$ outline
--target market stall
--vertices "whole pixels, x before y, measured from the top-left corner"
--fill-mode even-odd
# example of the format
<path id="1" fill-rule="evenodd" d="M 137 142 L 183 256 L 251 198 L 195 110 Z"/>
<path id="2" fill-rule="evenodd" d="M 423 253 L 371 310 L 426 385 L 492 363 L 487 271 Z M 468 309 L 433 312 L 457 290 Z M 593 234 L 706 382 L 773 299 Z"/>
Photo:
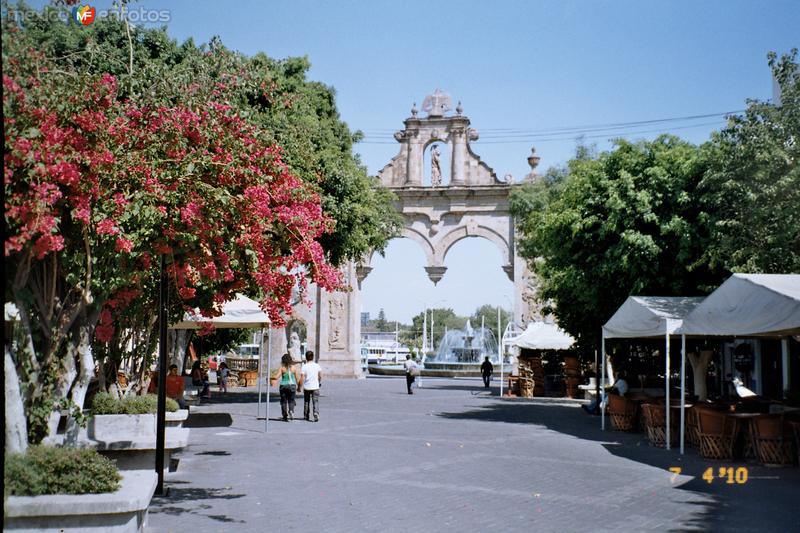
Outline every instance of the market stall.
<path id="1" fill-rule="evenodd" d="M 605 346 L 606 338 L 665 338 L 665 395 L 666 405 L 669 406 L 670 392 L 669 382 L 670 372 L 670 337 L 681 325 L 684 318 L 703 301 L 703 297 L 675 297 L 629 296 L 602 328 L 602 368 L 601 387 L 605 392 L 606 382 L 607 356 Z M 671 425 L 669 408 L 666 408 L 666 446 L 669 450 L 671 437 L 670 430 Z M 605 430 L 605 404 L 601 404 L 601 427 Z"/>
<path id="2" fill-rule="evenodd" d="M 686 337 L 772 337 L 781 339 L 783 389 L 790 390 L 789 372 L 790 364 L 788 342 L 788 336 L 800 336 L 800 274 L 734 274 L 685 317 L 681 326 L 674 332 L 682 338 L 681 381 L 682 398 L 685 388 Z M 681 423 L 680 448 L 683 454 L 685 435 Z M 685 404 L 682 399 L 681 422 L 685 419 Z"/>
<path id="3" fill-rule="evenodd" d="M 264 344 L 267 343 L 267 377 L 270 371 L 270 344 L 267 340 L 268 336 L 264 335 L 265 329 L 269 328 L 271 321 L 267 315 L 260 307 L 259 303 L 246 296 L 238 294 L 235 299 L 224 304 L 221 316 L 210 318 L 196 314 L 187 314 L 182 321 L 170 326 L 171 329 L 200 329 L 206 324 L 211 323 L 216 328 L 230 328 L 245 329 L 260 328 L 262 341 L 259 347 L 258 368 L 258 397 L 257 416 L 259 418 L 262 400 L 262 385 L 265 381 L 263 376 L 264 362 Z M 269 416 L 269 390 L 267 386 L 266 403 L 266 414 L 265 431 L 268 426 Z"/>
<path id="4" fill-rule="evenodd" d="M 509 340 L 507 344 L 520 350 L 523 355 L 527 351 L 538 353 L 544 350 L 569 350 L 574 344 L 575 340 L 555 324 L 543 322 L 531 322 L 523 333 Z M 544 394 L 544 381 L 545 377 L 540 355 L 533 355 L 528 357 L 518 357 L 518 375 L 520 396 L 531 397 Z M 580 373 L 577 365 L 567 364 L 568 379 L 577 380 L 576 372 Z M 573 385 L 577 387 L 577 382 Z"/>

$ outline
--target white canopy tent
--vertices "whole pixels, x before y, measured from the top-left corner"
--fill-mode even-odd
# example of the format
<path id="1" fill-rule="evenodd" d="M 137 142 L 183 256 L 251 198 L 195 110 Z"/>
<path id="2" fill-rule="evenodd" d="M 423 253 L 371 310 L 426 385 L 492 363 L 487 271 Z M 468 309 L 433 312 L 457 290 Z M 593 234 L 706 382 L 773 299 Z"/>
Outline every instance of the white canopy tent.
<path id="1" fill-rule="evenodd" d="M 800 335 L 800 274 L 734 274 L 712 293 L 685 318 L 681 327 L 675 332 L 682 337 L 681 381 L 682 393 L 685 387 L 684 379 L 686 352 L 686 336 L 782 337 L 782 358 L 784 374 L 784 388 L 788 388 L 788 335 Z M 681 454 L 684 449 L 684 431 L 681 423 Z M 685 403 L 682 398 L 681 409 L 681 422 L 684 420 Z"/>
<path id="2" fill-rule="evenodd" d="M 566 350 L 571 348 L 574 343 L 574 339 L 555 324 L 551 324 L 543 322 L 533 322 L 529 324 L 524 332 L 517 336 L 508 340 L 507 345 L 514 346 L 524 349 L 553 350 Z"/>
<path id="3" fill-rule="evenodd" d="M 666 448 L 670 449 L 670 422 L 669 397 L 670 352 L 669 345 L 670 336 L 680 327 L 684 318 L 703 301 L 703 297 L 672 297 L 630 296 L 626 300 L 602 328 L 602 376 L 601 385 L 604 391 L 606 386 L 606 372 L 607 360 L 605 346 L 605 338 L 664 338 L 666 346 L 665 351 L 665 397 L 667 406 L 666 413 Z M 605 430 L 605 404 L 602 405 L 601 427 Z"/>
<path id="4" fill-rule="evenodd" d="M 266 340 L 264 333 L 265 328 L 269 328 L 271 324 L 269 317 L 260 307 L 259 303 L 239 293 L 235 299 L 224 304 L 222 315 L 212 318 L 204 317 L 198 314 L 186 314 L 183 320 L 170 326 L 171 329 L 201 329 L 204 324 L 211 323 L 216 328 L 261 328 L 262 340 L 259 348 L 258 399 L 257 418 L 260 414 L 262 398 L 263 368 L 264 344 Z M 265 431 L 268 427 L 269 415 L 269 389 L 267 386 L 266 403 L 266 414 Z M 267 352 L 267 377 L 270 373 L 271 343 L 269 343 Z"/>

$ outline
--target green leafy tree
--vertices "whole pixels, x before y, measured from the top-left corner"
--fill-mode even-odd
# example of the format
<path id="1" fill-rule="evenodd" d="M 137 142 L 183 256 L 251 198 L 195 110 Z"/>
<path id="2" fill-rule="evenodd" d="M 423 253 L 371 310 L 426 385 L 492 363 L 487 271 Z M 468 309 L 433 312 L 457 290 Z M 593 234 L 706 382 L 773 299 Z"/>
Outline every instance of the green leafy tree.
<path id="1" fill-rule="evenodd" d="M 411 327 L 405 333 L 404 339 L 406 340 L 405 344 L 411 344 L 418 346 L 421 352 L 423 333 L 423 325 L 427 326 L 426 340 L 427 339 L 429 349 L 431 345 L 431 314 L 433 317 L 433 344 L 437 349 L 443 337 L 446 330 L 463 329 L 466 324 L 466 318 L 458 316 L 451 308 L 435 308 L 428 311 L 428 318 L 425 322 L 422 311 L 413 317 Z"/>
<path id="2" fill-rule="evenodd" d="M 382 332 L 389 331 L 384 309 L 382 307 L 379 311 L 378 316 L 373 322 L 373 328 L 377 331 Z"/>
<path id="3" fill-rule="evenodd" d="M 697 187 L 705 172 L 706 165 L 699 148 L 672 136 L 662 136 L 651 142 L 616 141 L 616 149 L 596 156 L 583 148 L 568 165 L 564 179 L 523 188 L 512 195 L 512 206 L 520 234 L 520 251 L 540 279 L 540 298 L 547 303 L 564 329 L 577 338 L 585 349 L 595 348 L 599 342 L 601 327 L 629 294 L 687 295 L 702 294 L 720 282 L 727 273 L 722 268 L 711 268 L 702 259 L 709 242 L 705 220 L 697 208 Z"/>
<path id="4" fill-rule="evenodd" d="M 773 52 L 769 56 L 769 64 L 781 90 L 781 104 L 751 100 L 744 114 L 730 117 L 727 127 L 715 134 L 705 148 L 709 166 L 701 184 L 702 206 L 711 226 L 712 242 L 706 252 L 709 261 L 732 271 L 756 273 L 800 273 L 800 134 L 800 74 L 796 49 L 779 59 Z"/>
<path id="5" fill-rule="evenodd" d="M 500 306 L 501 328 L 499 334 L 497 326 L 498 306 L 493 306 L 489 304 L 485 304 L 476 309 L 476 310 L 470 318 L 471 324 L 473 328 L 479 328 L 483 322 L 486 328 L 490 330 L 494 336 L 496 341 L 500 339 L 505 328 L 509 322 L 511 317 L 510 313 Z"/>

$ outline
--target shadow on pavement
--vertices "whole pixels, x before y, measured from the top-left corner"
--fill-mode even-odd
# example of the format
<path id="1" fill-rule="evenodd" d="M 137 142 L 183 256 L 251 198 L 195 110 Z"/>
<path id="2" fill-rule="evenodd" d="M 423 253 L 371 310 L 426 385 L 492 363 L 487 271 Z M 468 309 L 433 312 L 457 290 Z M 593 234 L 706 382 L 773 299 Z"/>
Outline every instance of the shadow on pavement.
<path id="1" fill-rule="evenodd" d="M 208 451 L 195 453 L 195 455 L 200 456 L 206 455 L 213 456 L 231 456 L 230 452 L 225 451 L 221 450 L 215 450 L 213 451 Z"/>
<path id="2" fill-rule="evenodd" d="M 186 421 L 184 422 L 183 427 L 188 428 L 230 427 L 233 423 L 233 419 L 229 413 L 198 413 L 190 413 Z"/>
<path id="3" fill-rule="evenodd" d="M 684 490 L 709 495 L 714 501 L 709 504 L 698 504 L 697 515 L 681 527 L 681 531 L 800 531 L 800 513 L 796 511 L 800 489 L 800 468 L 770 468 L 738 461 L 718 461 L 702 458 L 695 450 L 688 448 L 682 457 L 676 449 L 666 450 L 650 446 L 644 434 L 619 432 L 600 429 L 600 417 L 587 415 L 579 408 L 527 403 L 497 402 L 470 411 L 449 413 L 441 412 L 437 416 L 454 420 L 466 419 L 505 423 L 538 425 L 547 429 L 586 440 L 597 441 L 612 455 L 665 470 L 680 466 L 682 475 L 695 476 L 691 480 L 675 487 Z M 748 482 L 741 484 L 728 484 L 726 478 L 718 476 L 720 467 L 746 467 L 749 475 Z M 710 483 L 703 479 L 702 475 L 710 466 L 716 477 Z"/>
<path id="4" fill-rule="evenodd" d="M 193 514 L 210 518 L 219 522 L 230 523 L 246 523 L 226 515 L 211 515 L 202 513 L 202 511 L 212 509 L 212 505 L 205 503 L 198 503 L 207 500 L 230 500 L 242 498 L 246 494 L 225 494 L 226 488 L 179 488 L 171 485 L 181 482 L 169 481 L 170 488 L 167 496 L 153 496 L 148 512 L 152 514 L 162 513 L 172 515 Z M 193 506 L 188 508 L 177 505 L 186 502 L 194 502 Z"/>
<path id="5" fill-rule="evenodd" d="M 260 400 L 257 390 L 247 390 L 241 390 L 231 391 L 224 395 L 213 393 L 210 399 L 203 399 L 201 405 L 225 404 L 256 403 Z M 270 396 L 270 401 L 275 402 L 279 401 L 279 396 L 276 390 L 272 390 Z M 261 400 L 264 401 L 267 396 L 266 390 L 262 390 L 261 395 Z"/>

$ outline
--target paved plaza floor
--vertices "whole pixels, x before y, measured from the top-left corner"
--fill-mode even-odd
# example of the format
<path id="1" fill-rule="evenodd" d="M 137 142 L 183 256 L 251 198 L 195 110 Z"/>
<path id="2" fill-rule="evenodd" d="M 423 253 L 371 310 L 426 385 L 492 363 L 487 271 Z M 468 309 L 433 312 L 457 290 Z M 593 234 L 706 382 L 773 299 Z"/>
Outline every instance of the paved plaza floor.
<path id="1" fill-rule="evenodd" d="M 268 430 L 257 416 L 257 394 L 247 388 L 193 409 L 187 424 L 191 429 L 190 446 L 181 452 L 178 471 L 166 475 L 167 496 L 153 498 L 146 531 L 184 533 L 260 531 L 390 532 L 601 531 L 800 531 L 800 468 L 766 468 L 747 463 L 748 478 L 745 484 L 728 484 L 718 477 L 710 484 L 700 478 L 705 469 L 742 465 L 704 460 L 691 450 L 685 454 L 648 447 L 643 435 L 600 431 L 598 417 L 590 417 L 570 401 L 499 399 L 497 387 L 487 392 L 479 379 L 424 379 L 422 388 L 407 396 L 404 377 L 372 377 L 360 380 L 329 380 L 323 384 L 319 423 L 302 421 L 302 398 L 298 402 L 293 423 L 279 421 L 280 407 L 273 391 Z M 673 466 L 682 468 L 681 476 L 667 470 Z"/>

